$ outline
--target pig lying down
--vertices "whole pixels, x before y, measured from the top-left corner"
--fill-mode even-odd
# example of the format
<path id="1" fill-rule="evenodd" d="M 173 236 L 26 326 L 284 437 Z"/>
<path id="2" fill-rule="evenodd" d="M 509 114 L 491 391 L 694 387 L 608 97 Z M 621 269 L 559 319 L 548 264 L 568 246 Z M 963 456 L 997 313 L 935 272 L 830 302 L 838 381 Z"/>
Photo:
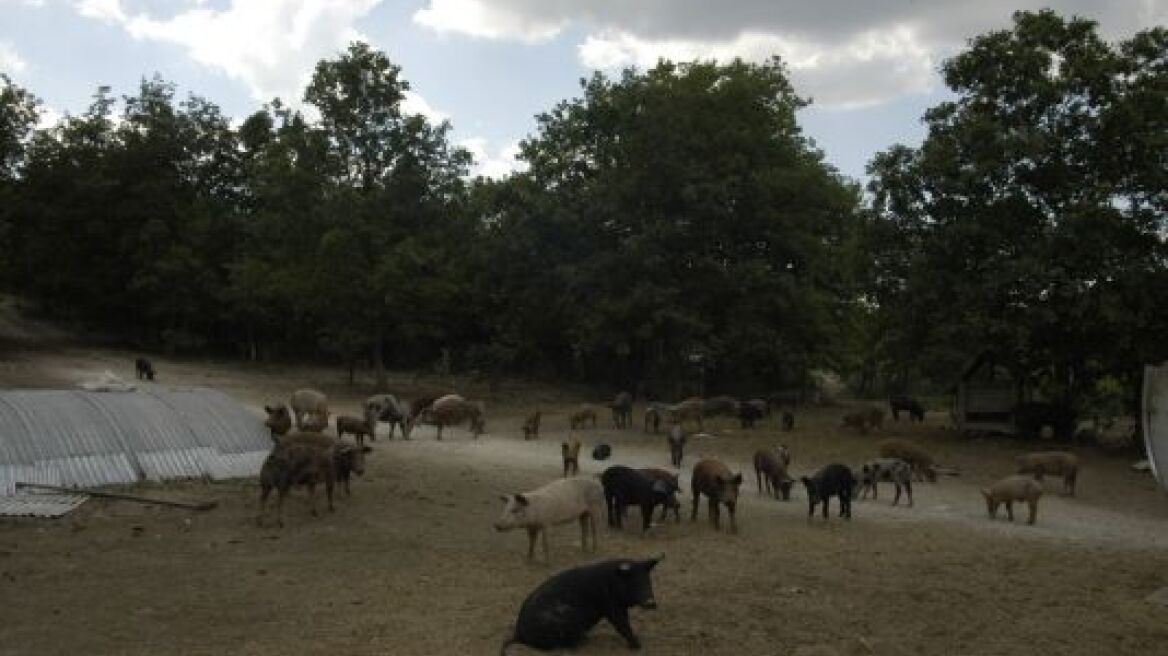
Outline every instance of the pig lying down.
<path id="1" fill-rule="evenodd" d="M 500 656 L 506 656 L 508 647 L 517 643 L 543 650 L 573 647 L 582 641 L 589 630 L 603 618 L 608 620 L 632 649 L 639 649 L 641 645 L 630 624 L 628 609 L 635 606 L 648 609 L 656 608 L 650 573 L 661 557 L 643 561 L 609 560 L 566 570 L 548 579 L 530 594 L 521 607 L 513 636 L 501 647 Z"/>
<path id="2" fill-rule="evenodd" d="M 596 547 L 596 517 L 605 509 L 605 498 L 603 486 L 595 479 L 578 477 L 561 479 L 529 492 L 501 496 L 505 504 L 501 517 L 494 523 L 497 531 L 507 531 L 518 528 L 526 528 L 529 538 L 528 560 L 533 558 L 536 541 L 542 532 L 545 563 L 549 560 L 547 534 L 547 527 L 578 520 L 581 528 L 581 549 L 587 549 L 587 537 L 591 534 L 593 552 Z"/>

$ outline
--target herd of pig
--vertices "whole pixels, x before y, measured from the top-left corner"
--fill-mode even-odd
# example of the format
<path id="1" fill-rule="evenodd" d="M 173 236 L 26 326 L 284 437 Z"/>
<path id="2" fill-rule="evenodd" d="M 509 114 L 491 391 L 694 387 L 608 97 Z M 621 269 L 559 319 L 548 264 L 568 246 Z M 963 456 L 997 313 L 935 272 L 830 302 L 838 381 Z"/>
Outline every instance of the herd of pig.
<path id="1" fill-rule="evenodd" d="M 466 423 L 476 439 L 485 429 L 483 406 L 453 394 L 419 399 L 411 405 L 392 395 L 376 395 L 365 401 L 362 417 L 338 416 L 335 423 L 337 438 L 323 434 L 329 415 L 326 396 L 314 390 L 297 390 L 289 403 L 265 407 L 274 445 L 261 470 L 260 523 L 264 517 L 265 503 L 273 488 L 278 492 L 277 521 L 282 527 L 282 502 L 289 488 L 303 484 L 308 490 L 311 513 L 315 515 L 315 485 L 325 485 L 329 510 L 333 509 L 333 485 L 342 482 L 348 495 L 350 477 L 364 472 L 365 438 L 375 439 L 378 422 L 386 422 L 408 439 L 416 424 L 434 424 L 438 440 L 443 427 Z M 523 528 L 528 534 L 528 560 L 534 559 L 537 542 L 541 542 L 544 560 L 549 561 L 548 527 L 573 522 L 580 524 L 582 550 L 595 552 L 597 545 L 596 523 L 602 511 L 611 529 L 622 529 L 628 507 L 639 507 L 642 533 L 648 531 L 658 507 L 663 523 L 670 512 L 680 522 L 679 475 L 665 469 L 612 465 L 595 477 L 579 476 L 580 440 L 570 437 L 561 444 L 563 477 L 531 491 L 502 495 L 503 512 L 494 525 L 499 532 Z M 522 604 L 514 631 L 500 652 L 517 643 L 541 649 L 565 648 L 578 642 L 602 619 L 607 619 L 633 650 L 641 645 L 629 622 L 629 607 L 655 608 L 650 574 L 660 557 L 649 560 L 608 560 L 566 570 L 544 581 Z M 850 518 L 853 498 L 877 497 L 877 483 L 893 483 L 895 506 L 903 494 L 912 507 L 914 481 L 935 481 L 939 469 L 926 451 L 909 440 L 894 438 L 879 442 L 879 456 L 854 469 L 842 463 L 830 463 L 799 479 L 807 494 L 809 519 L 819 506 L 826 521 L 830 497 L 837 497 L 840 517 Z M 1043 475 L 1062 475 L 1066 492 L 1073 495 L 1078 467 L 1076 456 L 1063 452 L 1041 452 L 1019 456 L 1017 473 L 982 490 L 991 519 L 1002 504 L 1013 521 L 1013 502 L 1027 502 L 1030 512 L 1029 523 L 1035 523 Z M 682 422 L 693 419 L 701 432 L 703 416 L 736 415 L 747 428 L 771 410 L 763 404 L 712 399 L 690 399 L 674 405 L 649 405 L 645 415 L 645 432 L 659 430 L 662 418 L 668 421 L 667 440 L 672 468 L 681 470 L 687 436 Z M 736 511 L 743 477 L 716 458 L 705 458 L 694 464 L 690 475 L 691 521 L 696 521 L 702 496 L 706 497 L 710 522 L 720 531 L 722 506 L 727 511 L 730 532 L 737 532 Z M 793 454 L 785 444 L 754 452 L 753 465 L 759 494 L 789 501 L 794 480 L 788 472 Z M 844 415 L 843 424 L 864 431 L 882 426 L 883 412 L 875 407 Z M 621 394 L 609 405 L 617 428 L 631 427 L 632 396 Z M 569 429 L 596 426 L 596 409 L 585 404 L 569 415 Z M 890 403 L 895 419 L 898 410 L 907 410 L 912 419 L 923 419 L 923 409 L 913 400 Z M 522 427 L 525 439 L 538 439 L 541 412 L 529 414 Z M 788 431 L 794 428 L 794 414 L 785 410 L 780 423 Z M 353 443 L 343 441 L 346 433 L 354 436 Z"/>

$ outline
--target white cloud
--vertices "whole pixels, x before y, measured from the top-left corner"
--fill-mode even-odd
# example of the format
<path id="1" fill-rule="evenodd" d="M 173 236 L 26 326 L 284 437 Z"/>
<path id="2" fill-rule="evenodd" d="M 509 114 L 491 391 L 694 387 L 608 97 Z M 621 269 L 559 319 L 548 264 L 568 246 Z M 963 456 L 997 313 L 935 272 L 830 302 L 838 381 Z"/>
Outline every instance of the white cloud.
<path id="1" fill-rule="evenodd" d="M 65 116 L 56 109 L 43 105 L 38 107 L 38 120 L 36 126 L 37 129 L 46 129 L 54 127 Z"/>
<path id="2" fill-rule="evenodd" d="M 459 33 L 481 38 L 496 39 L 516 39 L 530 43 L 546 41 L 557 36 L 567 21 L 563 20 L 544 21 L 537 17 L 479 0 L 431 0 L 429 7 L 415 12 L 413 16 L 414 22 L 442 33 Z"/>
<path id="3" fill-rule="evenodd" d="M 155 18 L 145 13 L 126 14 L 117 0 L 80 0 L 77 10 L 90 18 L 115 21 L 135 38 L 174 44 L 184 48 L 192 59 L 243 83 L 255 100 L 269 100 L 276 95 L 293 104 L 298 102 L 317 61 L 338 55 L 351 41 L 361 38 L 353 25 L 383 0 L 232 0 L 230 5 L 220 10 L 205 8 L 202 3 L 166 19 Z"/>
<path id="4" fill-rule="evenodd" d="M 724 0 L 715 4 L 704 0 L 593 0 L 584 4 L 573 0 L 430 0 L 429 6 L 414 13 L 413 21 L 435 31 L 532 43 L 569 33 L 572 27 L 586 35 L 576 48 L 582 64 L 599 69 L 653 65 L 660 57 L 677 60 L 741 58 L 758 61 L 779 53 L 790 67 L 798 94 L 813 97 L 820 106 L 851 107 L 881 102 L 900 95 L 928 91 L 940 81 L 935 70 L 941 60 L 962 48 L 966 39 L 989 30 L 1007 27 L 1014 10 L 1050 7 L 1066 16 L 1077 15 L 1098 21 L 1105 38 L 1121 38 L 1139 29 L 1168 22 L 1168 0 L 946 0 L 914 1 L 904 0 L 817 0 Z"/>
<path id="5" fill-rule="evenodd" d="M 120 0 L 78 0 L 74 5 L 77 11 L 83 16 L 99 20 L 108 24 L 116 24 L 123 23 L 126 19 L 126 15 L 121 6 Z"/>
<path id="6" fill-rule="evenodd" d="M 27 64 L 19 55 L 11 43 L 4 41 L 0 41 L 0 73 L 7 73 L 11 78 L 22 72 L 27 68 Z"/>
<path id="7" fill-rule="evenodd" d="M 475 176 L 479 175 L 490 178 L 502 178 L 516 171 L 525 170 L 526 164 L 517 159 L 520 151 L 518 140 L 494 149 L 493 154 L 489 147 L 487 139 L 480 137 L 472 137 L 461 140 L 458 145 L 469 151 L 475 160 L 470 173 Z"/>
<path id="8" fill-rule="evenodd" d="M 418 93 L 412 90 L 405 92 L 403 100 L 401 104 L 401 110 L 407 114 L 420 114 L 425 117 L 431 123 L 436 125 L 446 120 L 450 120 L 450 115 L 434 108 Z"/>

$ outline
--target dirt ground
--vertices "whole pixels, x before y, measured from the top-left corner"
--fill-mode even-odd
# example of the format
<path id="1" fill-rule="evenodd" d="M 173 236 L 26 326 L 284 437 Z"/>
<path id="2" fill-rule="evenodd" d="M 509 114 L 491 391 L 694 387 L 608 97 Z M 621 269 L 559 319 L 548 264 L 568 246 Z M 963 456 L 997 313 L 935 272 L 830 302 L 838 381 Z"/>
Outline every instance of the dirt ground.
<path id="1" fill-rule="evenodd" d="M 582 553 L 575 524 L 558 527 L 550 535 L 551 563 L 527 562 L 524 532 L 497 533 L 491 526 L 501 510 L 500 493 L 528 490 L 558 477 L 569 408 L 584 398 L 567 391 L 508 385 L 488 399 L 488 433 L 477 441 L 458 428 L 437 443 L 432 427 L 419 428 L 410 441 L 386 439 L 383 425 L 364 478 L 355 482 L 352 498 L 338 497 L 336 513 L 310 518 L 302 491 L 286 504 L 286 528 L 256 526 L 257 487 L 254 481 L 136 486 L 153 495 L 217 500 L 219 507 L 206 513 L 92 500 L 62 520 L 0 519 L 0 654 L 496 654 L 526 594 L 551 573 L 599 558 L 665 555 L 653 576 L 659 609 L 631 613 L 646 654 L 678 655 L 1141 654 L 1168 654 L 1168 608 L 1144 599 L 1168 583 L 1168 501 L 1148 475 L 1131 472 L 1128 460 L 1079 449 L 1084 462 L 1076 498 L 1063 497 L 1049 481 L 1036 526 L 989 519 L 976 488 L 1011 471 L 1012 458 L 1029 447 L 1007 439 L 967 440 L 945 428 L 946 417 L 932 413 L 924 424 L 891 423 L 866 437 L 839 428 L 840 407 L 799 409 L 795 432 L 783 433 L 771 418 L 755 430 L 740 430 L 729 420 L 714 421 L 711 438 L 692 439 L 686 454 L 682 522 L 620 532 L 600 526 L 598 553 Z M 759 495 L 749 463 L 754 450 L 780 441 L 791 446 L 796 476 L 835 460 L 854 465 L 875 454 L 876 441 L 902 435 L 926 444 L 941 463 L 961 468 L 961 476 L 917 486 L 915 508 L 891 507 L 891 488 L 882 486 L 880 500 L 855 502 L 852 520 L 810 519 L 801 485 L 786 504 Z M 329 393 L 335 412 L 353 414 L 372 387 L 364 377 L 352 388 L 340 370 L 155 359 L 161 384 L 214 386 L 254 409 L 305 384 Z M 0 351 L 0 387 L 67 386 L 106 369 L 132 379 L 132 353 L 42 345 L 34 349 Z M 688 469 L 701 456 L 718 456 L 744 475 L 737 536 L 712 530 L 703 505 L 696 523 L 689 520 Z M 602 440 L 614 445 L 614 456 L 604 464 L 582 457 L 582 474 L 593 475 L 612 463 L 669 467 L 665 438 L 635 430 L 616 431 L 602 418 L 599 429 L 578 431 L 587 448 Z M 391 385 L 408 398 L 422 389 L 448 388 L 482 399 L 487 391 L 470 383 L 396 376 Z M 574 654 L 627 653 L 624 642 L 603 622 Z M 525 443 L 519 429 L 525 412 L 538 407 L 545 412 L 540 440 Z M 516 645 L 511 654 L 536 653 Z"/>

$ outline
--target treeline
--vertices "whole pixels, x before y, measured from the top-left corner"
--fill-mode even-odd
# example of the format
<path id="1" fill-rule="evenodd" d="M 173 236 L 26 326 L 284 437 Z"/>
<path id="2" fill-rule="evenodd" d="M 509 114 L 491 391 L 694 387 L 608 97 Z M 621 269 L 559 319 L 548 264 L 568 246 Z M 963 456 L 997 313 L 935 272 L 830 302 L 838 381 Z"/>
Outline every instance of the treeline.
<path id="1" fill-rule="evenodd" d="M 357 42 L 335 59 L 320 62 L 303 96 L 304 113 L 275 100 L 234 126 L 212 102 L 192 95 L 180 100 L 173 85 L 155 77 L 121 100 L 100 88 L 87 112 L 35 130 L 37 99 L 5 77 L 0 88 L 0 239 L 3 285 L 47 316 L 149 348 L 226 353 L 261 359 L 319 357 L 393 367 L 451 366 L 455 369 L 565 377 L 631 388 L 642 380 L 666 396 L 702 376 L 706 385 L 791 387 L 816 366 L 845 372 L 866 391 L 946 384 L 966 357 L 989 346 L 1027 376 L 1039 371 L 1081 387 L 1112 373 L 1130 381 L 1141 362 L 1165 357 L 1165 202 L 1168 39 L 1159 27 L 1112 46 L 1100 40 L 1093 23 L 1042 12 L 1017 14 L 1013 29 L 982 35 L 943 67 L 946 82 L 958 97 L 928 112 L 929 135 L 920 148 L 894 147 L 873 159 L 868 193 L 836 172 L 797 126 L 796 113 L 804 106 L 781 62 L 671 63 L 583 81 L 581 95 L 550 108 L 520 147 L 526 170 L 502 180 L 468 179 L 470 155 L 450 142 L 448 127 L 402 111 L 407 82 L 385 55 Z"/>

